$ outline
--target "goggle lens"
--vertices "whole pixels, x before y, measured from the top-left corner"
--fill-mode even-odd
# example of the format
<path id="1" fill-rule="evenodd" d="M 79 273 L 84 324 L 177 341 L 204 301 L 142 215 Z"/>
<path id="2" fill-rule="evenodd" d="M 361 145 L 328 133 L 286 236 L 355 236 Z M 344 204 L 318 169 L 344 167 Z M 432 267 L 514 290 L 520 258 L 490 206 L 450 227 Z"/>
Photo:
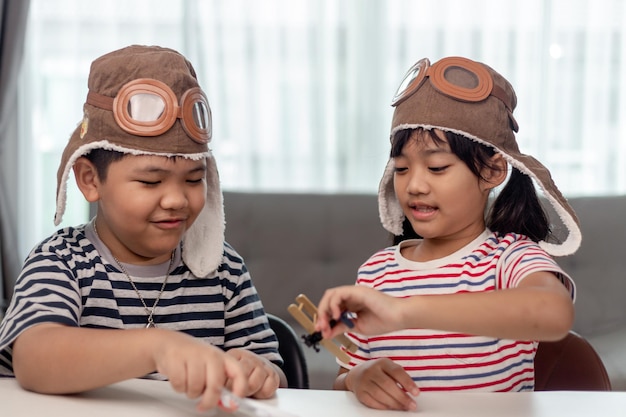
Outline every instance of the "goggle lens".
<path id="1" fill-rule="evenodd" d="M 141 93 L 131 96 L 129 100 L 128 99 L 127 110 L 128 114 L 131 119 L 140 122 L 153 122 L 158 120 L 162 116 L 165 109 L 165 103 L 162 98 L 157 95 L 149 93 Z"/>
<path id="2" fill-rule="evenodd" d="M 423 58 L 411 67 L 404 77 L 400 84 L 392 101 L 392 106 L 395 106 L 401 102 L 417 90 L 425 78 L 427 69 L 430 67 L 430 63 L 427 58 Z"/>
<path id="3" fill-rule="evenodd" d="M 450 84 L 454 86 L 458 86 L 467 89 L 474 89 L 479 85 L 479 81 L 477 75 L 463 68 L 456 66 L 450 66 L 445 69 L 444 74 L 444 79 Z"/>
<path id="4" fill-rule="evenodd" d="M 210 123 L 209 111 L 205 103 L 201 102 L 196 102 L 193 106 L 193 119 L 196 125 L 200 129 L 205 130 L 209 129 Z"/>
<path id="5" fill-rule="evenodd" d="M 212 120 L 210 108 L 206 97 L 200 88 L 192 88 L 184 93 L 181 99 L 181 120 L 183 128 L 192 139 L 201 143 L 205 143 L 209 141 L 211 137 Z"/>

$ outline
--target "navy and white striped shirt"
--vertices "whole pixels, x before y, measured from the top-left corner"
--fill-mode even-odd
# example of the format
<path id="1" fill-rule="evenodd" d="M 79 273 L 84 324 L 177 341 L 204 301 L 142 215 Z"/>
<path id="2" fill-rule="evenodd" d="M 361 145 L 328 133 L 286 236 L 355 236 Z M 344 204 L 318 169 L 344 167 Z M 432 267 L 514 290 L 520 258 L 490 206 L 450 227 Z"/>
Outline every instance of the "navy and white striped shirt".
<path id="1" fill-rule="evenodd" d="M 23 331 L 37 324 L 49 322 L 79 327 L 121 329 L 142 328 L 147 324 L 148 314 L 126 276 L 120 269 L 107 248 L 95 235 L 91 224 L 61 229 L 39 244 L 29 255 L 18 278 L 10 305 L 0 327 L 0 376 L 13 376 L 12 361 L 12 344 Z M 233 248 L 225 243 L 222 264 L 212 276 L 195 277 L 182 261 L 180 244 L 175 252 L 169 277 L 153 316 L 157 327 L 184 332 L 222 349 L 245 348 L 277 364 L 282 365 L 276 337 L 270 327 L 263 307 L 243 260 Z M 169 260 L 166 264 L 149 266 L 124 265 L 150 309 L 160 291 L 169 265 Z"/>

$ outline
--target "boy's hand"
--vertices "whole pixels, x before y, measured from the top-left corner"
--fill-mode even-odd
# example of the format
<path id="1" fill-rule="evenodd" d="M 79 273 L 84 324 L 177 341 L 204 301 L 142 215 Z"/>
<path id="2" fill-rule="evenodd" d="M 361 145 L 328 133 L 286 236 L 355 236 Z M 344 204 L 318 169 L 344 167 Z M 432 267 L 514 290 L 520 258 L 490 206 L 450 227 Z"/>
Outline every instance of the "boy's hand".
<path id="1" fill-rule="evenodd" d="M 389 296 L 372 288 L 352 285 L 353 286 L 342 286 L 326 290 L 318 306 L 318 318 L 316 324 L 316 330 L 322 332 L 322 336 L 326 339 L 330 339 L 344 332 L 349 331 L 366 335 L 382 334 L 403 328 L 401 303 L 402 299 Z M 350 329 L 343 323 L 339 319 L 342 313 L 347 311 L 356 315 L 352 320 L 354 327 Z M 331 319 L 337 320 L 337 325 L 331 328 L 330 323 Z"/>
<path id="2" fill-rule="evenodd" d="M 419 390 L 416 384 L 401 366 L 387 358 L 380 358 L 360 364 L 350 370 L 345 377 L 346 388 L 354 393 L 360 402 L 371 408 L 387 410 L 415 410 L 417 406 L 410 394 L 414 396 L 419 395 Z"/>
<path id="3" fill-rule="evenodd" d="M 225 354 L 222 350 L 183 333 L 154 329 L 150 332 L 161 332 L 160 337 L 155 338 L 158 342 L 153 351 L 153 358 L 158 372 L 166 376 L 174 390 L 185 394 L 192 399 L 201 398 L 197 406 L 199 411 L 209 410 L 217 406 L 223 388 L 228 384 L 233 393 L 238 396 L 244 396 L 248 392 L 246 371 L 237 360 L 230 355 Z"/>
<path id="4" fill-rule="evenodd" d="M 244 395 L 246 397 L 253 397 L 259 399 L 264 399 L 271 398 L 279 387 L 281 379 L 274 365 L 266 359 L 246 349 L 234 348 L 227 351 L 226 354 L 232 358 L 236 359 L 243 370 L 247 383 L 247 390 Z"/>

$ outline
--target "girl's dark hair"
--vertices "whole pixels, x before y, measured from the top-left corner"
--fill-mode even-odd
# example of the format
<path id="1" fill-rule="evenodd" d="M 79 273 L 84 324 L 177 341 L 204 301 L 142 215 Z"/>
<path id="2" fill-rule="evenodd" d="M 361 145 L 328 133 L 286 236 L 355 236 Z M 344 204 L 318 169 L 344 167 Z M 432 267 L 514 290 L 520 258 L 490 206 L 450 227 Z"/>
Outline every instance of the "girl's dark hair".
<path id="1" fill-rule="evenodd" d="M 392 245 L 397 245 L 404 240 L 413 239 L 421 239 L 422 237 L 414 231 L 408 219 L 405 217 L 402 224 L 402 234 L 397 236 L 392 234 Z"/>
<path id="2" fill-rule="evenodd" d="M 535 242 L 546 239 L 550 235 L 549 220 L 538 198 L 532 179 L 513 166 L 508 181 L 499 193 L 490 209 L 486 219 L 486 226 L 494 232 L 501 234 L 512 232 L 525 235 Z M 495 153 L 495 149 L 472 140 L 458 134 L 446 131 L 444 133 L 451 150 L 460 160 L 464 162 L 473 174 L 480 178 L 480 173 L 483 168 L 490 167 L 490 159 Z M 390 157 L 398 157 L 414 130 L 407 129 L 397 133 L 393 141 Z M 396 244 L 405 239 L 420 238 L 413 230 L 409 222 L 406 218 L 403 223 L 403 235 L 393 237 L 393 243 Z M 443 144 L 443 140 L 436 135 L 435 131 L 418 128 L 432 139 L 435 144 Z"/>
<path id="3" fill-rule="evenodd" d="M 108 173 L 108 168 L 111 163 L 121 160 L 126 154 L 118 151 L 108 150 L 99 148 L 91 150 L 88 154 L 84 155 L 95 167 L 99 177 L 101 181 L 105 181 Z"/>

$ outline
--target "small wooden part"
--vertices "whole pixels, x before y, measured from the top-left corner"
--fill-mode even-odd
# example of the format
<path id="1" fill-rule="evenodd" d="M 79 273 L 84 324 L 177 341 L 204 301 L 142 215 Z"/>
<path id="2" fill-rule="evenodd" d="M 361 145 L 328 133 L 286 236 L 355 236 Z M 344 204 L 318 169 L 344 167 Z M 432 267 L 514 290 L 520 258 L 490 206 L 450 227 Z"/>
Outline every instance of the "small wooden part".
<path id="1" fill-rule="evenodd" d="M 287 307 L 289 312 L 307 332 L 310 336 L 316 333 L 315 328 L 315 323 L 317 319 L 317 308 L 304 294 L 300 294 L 295 299 L 297 304 L 291 304 Z M 343 363 L 349 363 L 350 359 L 348 355 L 339 347 L 342 345 L 351 352 L 357 351 L 357 346 L 350 341 L 345 335 L 341 334 L 330 340 L 326 339 L 322 339 L 318 342 L 336 357 Z"/>

